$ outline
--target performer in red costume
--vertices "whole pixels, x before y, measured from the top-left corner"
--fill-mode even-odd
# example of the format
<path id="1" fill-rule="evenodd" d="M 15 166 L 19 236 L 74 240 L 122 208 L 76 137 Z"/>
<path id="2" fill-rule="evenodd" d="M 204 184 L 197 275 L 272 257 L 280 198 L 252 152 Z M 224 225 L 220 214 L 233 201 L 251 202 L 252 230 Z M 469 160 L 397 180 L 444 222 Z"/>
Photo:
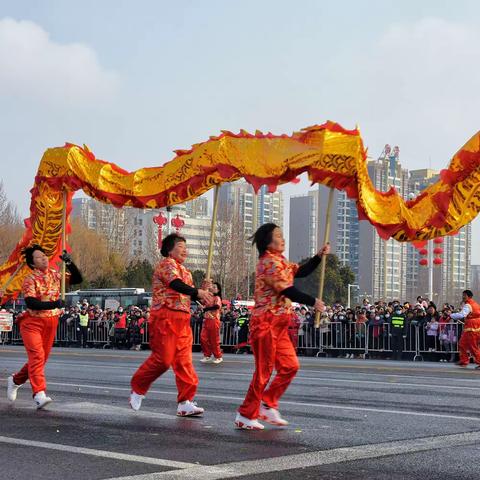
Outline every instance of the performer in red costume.
<path id="1" fill-rule="evenodd" d="M 36 409 L 41 409 L 53 400 L 46 395 L 46 383 L 44 369 L 55 338 L 60 310 L 65 304 L 64 300 L 59 299 L 61 286 L 61 276 L 59 272 L 49 267 L 49 260 L 42 247 L 38 245 L 33 245 L 23 250 L 26 263 L 34 271 L 24 279 L 22 290 L 27 308 L 27 312 L 21 316 L 20 330 L 24 345 L 27 352 L 28 360 L 21 370 L 7 379 L 7 397 L 12 402 L 16 401 L 18 389 L 29 379 Z M 65 251 L 60 258 L 64 261 L 69 272 L 69 284 L 77 284 L 82 282 L 82 276 L 73 262 L 69 254 Z"/>
<path id="2" fill-rule="evenodd" d="M 480 338 L 480 305 L 473 300 L 473 293 L 469 289 L 462 292 L 463 306 L 461 312 L 449 314 L 451 319 L 458 320 L 464 320 L 465 322 L 463 331 L 459 343 L 459 360 L 458 365 L 465 368 L 469 365 L 469 353 L 473 356 L 474 360 L 477 365 L 476 369 L 480 369 L 480 350 L 479 346 Z"/>
<path id="3" fill-rule="evenodd" d="M 186 239 L 175 233 L 164 238 L 162 242 L 161 253 L 164 258 L 156 267 L 153 277 L 153 296 L 149 322 L 150 342 L 151 354 L 132 377 L 131 382 L 132 392 L 130 396 L 130 404 L 133 410 L 139 410 L 143 399 L 153 382 L 172 366 L 175 375 L 178 393 L 177 397 L 178 405 L 177 416 L 193 416 L 203 414 L 204 409 L 199 407 L 193 401 L 198 383 L 198 379 L 192 363 L 192 350 L 193 338 L 190 323 L 190 308 L 191 300 L 200 300 L 207 305 L 213 301 L 213 296 L 205 289 L 196 289 L 193 285 L 191 272 L 183 265 L 187 257 Z"/>
<path id="4" fill-rule="evenodd" d="M 245 399 L 236 416 L 235 423 L 238 428 L 253 430 L 260 430 L 265 427 L 257 420 L 260 419 L 277 426 L 284 426 L 289 424 L 278 412 L 278 402 L 298 371 L 299 365 L 295 350 L 288 334 L 288 328 L 293 311 L 291 305 L 291 301 L 312 306 L 319 311 L 323 311 L 325 307 L 322 301 L 300 291 L 293 286 L 295 277 L 305 277 L 314 271 L 319 264 L 322 256 L 329 253 L 330 249 L 328 243 L 318 253 L 302 266 L 288 262 L 283 255 L 285 243 L 281 229 L 272 222 L 261 226 L 253 235 L 253 243 L 257 246 L 259 257 L 256 270 L 255 303 L 250 322 L 250 342 L 255 358 L 255 372 Z M 274 368 L 277 374 L 267 389 Z"/>
<path id="5" fill-rule="evenodd" d="M 210 290 L 214 297 L 213 305 L 204 306 L 204 317 L 200 340 L 201 342 L 201 346 L 204 357 L 200 361 L 203 363 L 209 363 L 218 364 L 223 361 L 222 354 L 220 347 L 220 328 L 221 322 L 220 320 L 222 304 L 221 298 L 222 298 L 221 286 L 218 282 L 214 282 Z"/>

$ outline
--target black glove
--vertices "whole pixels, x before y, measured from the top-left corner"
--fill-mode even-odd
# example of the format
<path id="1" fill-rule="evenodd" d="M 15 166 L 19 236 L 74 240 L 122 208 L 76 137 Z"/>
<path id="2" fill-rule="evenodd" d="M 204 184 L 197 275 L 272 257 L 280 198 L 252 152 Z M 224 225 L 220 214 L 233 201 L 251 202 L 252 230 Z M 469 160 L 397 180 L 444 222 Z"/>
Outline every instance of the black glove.
<path id="1" fill-rule="evenodd" d="M 70 254 L 65 250 L 63 250 L 63 252 L 61 256 L 60 257 L 61 260 L 65 262 L 66 265 L 70 265 L 72 262 L 72 258 Z"/>

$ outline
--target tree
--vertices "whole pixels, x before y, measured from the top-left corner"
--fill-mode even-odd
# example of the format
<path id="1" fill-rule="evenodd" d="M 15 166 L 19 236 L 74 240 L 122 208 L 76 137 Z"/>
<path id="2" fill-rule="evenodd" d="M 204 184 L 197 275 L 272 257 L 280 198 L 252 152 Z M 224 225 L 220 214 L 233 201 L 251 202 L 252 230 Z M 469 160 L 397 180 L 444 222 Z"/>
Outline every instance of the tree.
<path id="1" fill-rule="evenodd" d="M 8 199 L 5 192 L 3 182 L 0 180 L 0 264 L 4 263 L 11 254 L 22 235 L 24 229 L 22 225 L 20 217 L 16 208 Z"/>
<path id="2" fill-rule="evenodd" d="M 158 246 L 158 228 L 152 223 L 148 223 L 146 230 L 146 236 L 145 243 L 146 241 L 145 255 L 154 266 L 161 261 L 163 257 L 160 253 L 160 250 Z"/>
<path id="3" fill-rule="evenodd" d="M 348 293 L 348 284 L 354 283 L 355 277 L 354 273 L 348 265 L 341 265 L 337 256 L 333 254 L 327 255 L 323 300 L 326 304 L 331 305 L 337 301 L 346 305 Z M 321 270 L 319 266 L 314 273 L 307 277 L 295 279 L 295 287 L 312 296 L 317 297 Z"/>
<path id="4" fill-rule="evenodd" d="M 238 212 L 233 212 L 229 207 L 222 207 L 218 209 L 214 246 L 214 252 L 212 264 L 212 279 L 219 282 L 222 286 L 223 293 L 225 298 L 232 298 L 240 294 L 246 299 L 248 290 L 247 283 L 249 263 L 247 253 L 247 242 L 245 236 L 243 223 L 239 217 Z M 206 256 L 208 252 L 208 241 L 202 246 Z"/>
<path id="5" fill-rule="evenodd" d="M 94 288 L 117 288 L 124 287 L 125 285 L 124 277 L 126 265 L 125 257 L 119 253 L 111 252 L 107 257 L 102 269 L 101 274 L 94 279 L 90 285 Z"/>
<path id="6" fill-rule="evenodd" d="M 82 287 L 86 288 L 90 287 L 95 288 L 120 287 L 125 285 L 124 277 L 126 265 L 126 261 L 125 256 L 115 252 L 109 252 L 107 239 L 102 235 L 88 228 L 81 219 L 74 219 L 71 224 L 72 229 L 68 239 L 68 242 L 72 249 L 72 257 L 82 273 L 84 280 Z"/>
<path id="7" fill-rule="evenodd" d="M 123 279 L 127 287 L 134 287 L 143 288 L 147 290 L 151 288 L 153 273 L 154 269 L 150 262 L 145 259 L 143 260 L 138 260 L 130 262 L 126 269 L 124 273 Z"/>
<path id="8" fill-rule="evenodd" d="M 195 270 L 192 272 L 192 276 L 194 284 L 197 287 L 195 288 L 200 288 L 204 279 L 205 279 L 206 274 L 204 271 L 200 270 Z"/>

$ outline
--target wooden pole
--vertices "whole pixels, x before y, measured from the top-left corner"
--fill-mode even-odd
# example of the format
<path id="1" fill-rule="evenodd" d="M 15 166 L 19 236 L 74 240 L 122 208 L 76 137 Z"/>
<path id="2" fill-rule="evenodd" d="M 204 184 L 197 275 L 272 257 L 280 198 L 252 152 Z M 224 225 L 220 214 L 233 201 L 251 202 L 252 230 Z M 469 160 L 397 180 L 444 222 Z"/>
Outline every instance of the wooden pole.
<path id="1" fill-rule="evenodd" d="M 63 199 L 62 222 L 62 254 L 66 247 L 66 220 L 67 198 L 67 193 L 65 189 L 63 191 Z M 62 262 L 61 271 L 61 299 L 65 301 L 66 281 L 66 266 L 65 262 Z"/>
<path id="2" fill-rule="evenodd" d="M 217 212 L 218 208 L 218 198 L 220 186 L 216 185 L 214 193 L 214 202 L 212 216 L 211 228 L 209 246 L 207 262 L 206 274 L 206 278 L 210 280 L 213 256 L 215 235 L 216 225 Z"/>
<path id="3" fill-rule="evenodd" d="M 333 203 L 334 193 L 334 189 L 330 188 L 327 207 L 326 214 L 323 244 L 324 245 L 328 242 L 330 237 L 331 217 L 331 211 Z M 322 255 L 320 268 L 321 266 L 318 294 L 317 298 L 321 300 L 323 296 L 327 255 Z M 320 324 L 320 313 L 321 312 L 317 311 L 315 317 L 315 327 L 318 328 Z M 320 198 L 320 191 L 321 185 L 319 185 L 319 200 Z"/>

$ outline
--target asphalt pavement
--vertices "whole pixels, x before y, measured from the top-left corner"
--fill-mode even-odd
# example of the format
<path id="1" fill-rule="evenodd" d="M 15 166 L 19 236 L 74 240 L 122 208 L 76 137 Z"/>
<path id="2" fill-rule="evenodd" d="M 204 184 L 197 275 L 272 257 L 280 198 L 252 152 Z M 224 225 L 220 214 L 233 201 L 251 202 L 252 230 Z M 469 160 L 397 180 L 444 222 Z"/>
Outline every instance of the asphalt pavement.
<path id="1" fill-rule="evenodd" d="M 253 369 L 253 355 L 227 355 L 221 365 L 200 364 L 200 354 L 193 354 L 200 383 L 196 400 L 206 411 L 203 418 L 176 418 L 176 389 L 173 373 L 169 371 L 154 384 L 138 413 L 128 406 L 130 376 L 150 352 L 54 348 L 47 366 L 48 393 L 55 400 L 44 411 L 34 409 L 29 383 L 20 389 L 17 401 L 12 406 L 5 397 L 7 375 L 21 367 L 26 358 L 23 347 L 0 346 L 0 475 L 0 479 L 83 480 L 119 479 L 138 480 L 182 479 L 212 480 L 225 478 L 264 479 L 451 479 L 478 479 L 480 474 L 480 372 L 447 364 L 300 357 L 301 370 L 283 398 L 280 413 L 291 422 L 287 428 L 266 427 L 264 431 L 241 431 L 234 428 L 235 412 L 247 390 Z"/>

